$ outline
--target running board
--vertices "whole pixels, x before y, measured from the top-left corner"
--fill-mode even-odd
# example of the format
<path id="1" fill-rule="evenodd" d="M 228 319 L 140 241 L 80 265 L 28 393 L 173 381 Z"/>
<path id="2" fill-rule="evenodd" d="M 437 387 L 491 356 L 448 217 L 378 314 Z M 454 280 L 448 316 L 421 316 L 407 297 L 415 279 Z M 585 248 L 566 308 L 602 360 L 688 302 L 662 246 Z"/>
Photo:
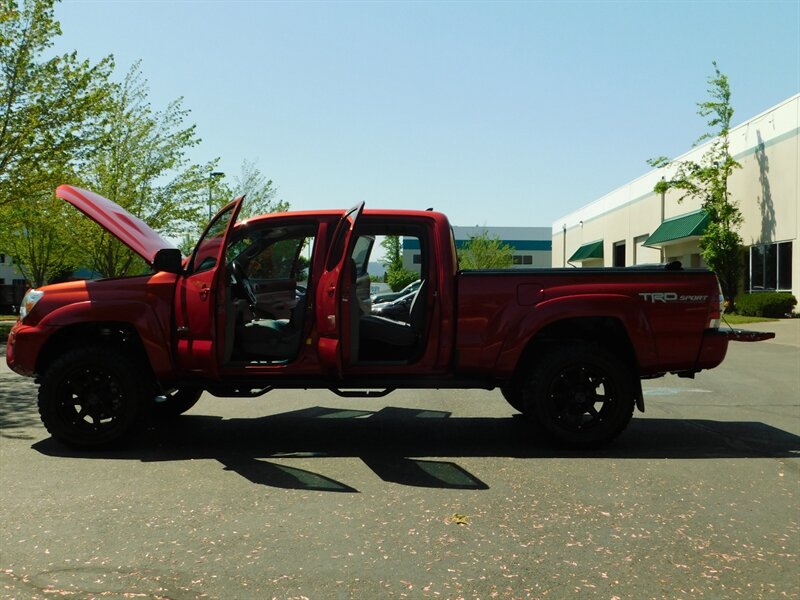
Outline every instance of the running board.
<path id="1" fill-rule="evenodd" d="M 329 388 L 330 391 L 340 397 L 345 398 L 381 398 L 386 396 L 393 392 L 397 388 L 388 388 L 381 390 L 345 390 L 337 388 Z"/>
<path id="2" fill-rule="evenodd" d="M 216 388 L 212 386 L 204 388 L 212 395 L 221 398 L 231 397 L 250 398 L 258 397 L 267 393 L 273 390 L 274 386 L 267 386 L 262 388 L 248 387 L 220 387 Z"/>

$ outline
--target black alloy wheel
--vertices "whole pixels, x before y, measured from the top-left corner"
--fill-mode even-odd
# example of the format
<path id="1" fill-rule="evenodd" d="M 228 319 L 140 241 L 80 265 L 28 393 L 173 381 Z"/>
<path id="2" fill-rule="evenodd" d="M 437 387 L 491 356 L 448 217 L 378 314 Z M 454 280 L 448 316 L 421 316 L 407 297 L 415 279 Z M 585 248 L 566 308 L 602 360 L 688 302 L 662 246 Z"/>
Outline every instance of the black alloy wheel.
<path id="1" fill-rule="evenodd" d="M 573 446 L 591 446 L 608 442 L 623 431 L 631 419 L 635 402 L 635 387 L 630 369 L 621 361 L 599 347 L 575 344 L 566 344 L 558 347 L 535 367 L 526 387 L 525 402 L 533 410 L 525 411 L 533 414 L 538 422 L 555 439 Z"/>
<path id="2" fill-rule="evenodd" d="M 71 445 L 83 447 L 94 447 L 106 445 L 123 438 L 132 428 L 141 412 L 142 395 L 137 366 L 128 358 L 113 348 L 94 346 L 72 350 L 55 360 L 43 375 L 39 393 L 39 411 L 45 427 L 56 439 Z"/>

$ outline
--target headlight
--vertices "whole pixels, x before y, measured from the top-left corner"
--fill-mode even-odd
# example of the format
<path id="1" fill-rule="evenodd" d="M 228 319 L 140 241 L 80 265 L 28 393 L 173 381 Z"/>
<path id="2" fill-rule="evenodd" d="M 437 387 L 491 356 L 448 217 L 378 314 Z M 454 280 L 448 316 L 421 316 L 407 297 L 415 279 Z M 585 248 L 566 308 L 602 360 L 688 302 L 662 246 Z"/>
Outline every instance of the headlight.
<path id="1" fill-rule="evenodd" d="M 24 320 L 38 302 L 43 296 L 45 292 L 33 289 L 29 289 L 26 293 L 22 300 L 20 308 L 20 319 Z"/>

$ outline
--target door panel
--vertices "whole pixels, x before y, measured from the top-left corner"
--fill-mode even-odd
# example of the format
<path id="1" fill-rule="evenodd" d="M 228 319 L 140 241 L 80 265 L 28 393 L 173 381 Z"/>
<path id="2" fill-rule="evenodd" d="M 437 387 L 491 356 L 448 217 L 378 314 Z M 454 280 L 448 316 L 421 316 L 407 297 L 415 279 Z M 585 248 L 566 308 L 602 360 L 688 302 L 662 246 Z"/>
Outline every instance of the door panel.
<path id="1" fill-rule="evenodd" d="M 368 273 L 366 273 L 357 277 L 356 282 L 356 294 L 359 306 L 360 313 L 366 315 L 371 314 L 371 309 L 372 303 L 370 294 L 372 282 Z"/>
<path id="2" fill-rule="evenodd" d="M 211 377 L 217 377 L 224 333 L 225 305 L 227 286 L 224 252 L 229 235 L 240 209 L 243 198 L 239 197 L 221 210 L 209 224 L 197 245 L 183 277 L 179 279 L 175 298 L 176 350 L 178 364 L 189 371 L 202 372 Z"/>
<path id="3" fill-rule="evenodd" d="M 296 305 L 296 281 L 292 279 L 276 279 L 274 280 L 251 280 L 257 300 L 256 305 L 258 314 L 270 319 L 289 319 L 292 308 Z"/>
<path id="4" fill-rule="evenodd" d="M 348 282 L 344 280 L 345 276 L 351 274 L 352 268 L 346 264 L 349 255 L 347 251 L 357 219 L 363 210 L 364 203 L 362 202 L 345 213 L 338 223 L 331 240 L 324 270 L 320 278 L 316 292 L 316 309 L 317 325 L 320 336 L 318 349 L 321 363 L 341 375 L 343 360 L 340 337 L 350 335 L 350 324 Z"/>

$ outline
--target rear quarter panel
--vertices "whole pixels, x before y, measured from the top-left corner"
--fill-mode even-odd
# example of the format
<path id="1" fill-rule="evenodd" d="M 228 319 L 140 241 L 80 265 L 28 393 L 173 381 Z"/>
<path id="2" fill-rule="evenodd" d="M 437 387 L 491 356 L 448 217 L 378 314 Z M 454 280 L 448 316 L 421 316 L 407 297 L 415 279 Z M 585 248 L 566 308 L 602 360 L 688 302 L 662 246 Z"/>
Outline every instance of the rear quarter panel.
<path id="1" fill-rule="evenodd" d="M 546 327 L 563 320 L 585 317 L 609 317 L 617 319 L 623 325 L 635 353 L 640 373 L 644 375 L 660 371 L 688 369 L 696 365 L 709 312 L 709 296 L 717 296 L 716 279 L 706 271 L 649 271 L 618 269 L 545 270 L 459 273 L 457 280 L 457 366 L 459 370 L 506 376 L 513 372 L 521 354 L 533 338 Z"/>

